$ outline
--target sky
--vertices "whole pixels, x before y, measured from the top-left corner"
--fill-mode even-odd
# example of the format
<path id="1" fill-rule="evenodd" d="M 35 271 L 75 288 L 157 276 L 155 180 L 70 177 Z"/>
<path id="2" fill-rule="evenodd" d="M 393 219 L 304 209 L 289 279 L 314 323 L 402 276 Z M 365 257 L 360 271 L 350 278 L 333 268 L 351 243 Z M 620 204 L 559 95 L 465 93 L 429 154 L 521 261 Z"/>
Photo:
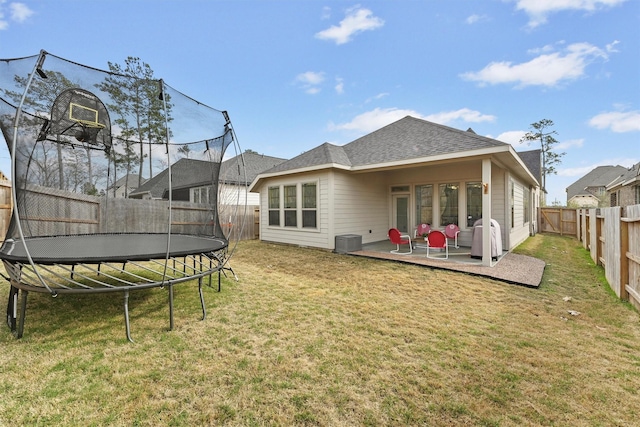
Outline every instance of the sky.
<path id="1" fill-rule="evenodd" d="M 325 142 L 343 145 L 408 115 L 463 130 L 471 128 L 477 133 L 511 144 L 517 152 L 535 149 L 541 146 L 519 142 L 532 124 L 544 119 L 552 120 L 557 153 L 564 153 L 554 175 L 547 176 L 547 204 L 566 204 L 566 188 L 599 165 L 631 166 L 640 161 L 640 0 L 162 0 L 0 0 L 0 58 L 14 58 L 36 55 L 42 49 L 54 55 L 99 69 L 108 69 L 108 62 L 123 64 L 127 57 L 137 57 L 152 67 L 155 76 L 181 92 L 213 108 L 228 111 L 241 148 L 288 160 Z M 10 171 L 8 151 L 0 146 L 0 171 Z"/>

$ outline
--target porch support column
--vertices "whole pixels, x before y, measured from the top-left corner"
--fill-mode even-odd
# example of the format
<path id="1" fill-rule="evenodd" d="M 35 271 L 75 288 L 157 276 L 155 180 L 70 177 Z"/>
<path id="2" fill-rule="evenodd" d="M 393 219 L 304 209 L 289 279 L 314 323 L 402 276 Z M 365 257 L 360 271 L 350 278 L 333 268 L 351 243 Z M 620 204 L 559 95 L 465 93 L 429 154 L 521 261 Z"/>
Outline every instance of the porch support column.
<path id="1" fill-rule="evenodd" d="M 483 232 L 482 240 L 483 244 L 482 251 L 482 264 L 485 266 L 491 266 L 492 262 L 491 253 L 491 222 L 492 214 L 491 210 L 492 200 L 491 163 L 491 159 L 483 159 L 482 164 L 482 184 L 483 188 L 482 199 L 482 234 Z"/>

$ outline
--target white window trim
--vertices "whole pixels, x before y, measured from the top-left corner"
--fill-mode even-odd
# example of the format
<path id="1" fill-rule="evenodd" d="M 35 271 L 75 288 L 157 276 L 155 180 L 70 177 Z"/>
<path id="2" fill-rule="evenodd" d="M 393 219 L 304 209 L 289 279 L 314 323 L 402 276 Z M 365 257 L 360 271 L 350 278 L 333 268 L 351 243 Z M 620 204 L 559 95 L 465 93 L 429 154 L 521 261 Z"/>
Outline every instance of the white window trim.
<path id="1" fill-rule="evenodd" d="M 266 200 L 267 212 L 270 210 L 269 203 L 268 189 L 276 187 L 279 188 L 280 194 L 279 206 L 280 220 L 280 225 L 268 225 L 268 212 L 267 215 L 267 228 L 277 230 L 288 230 L 317 233 L 320 232 L 320 182 L 317 180 L 308 180 L 292 182 L 284 182 L 279 184 L 267 186 L 267 196 Z M 303 214 L 302 216 L 303 209 L 302 184 L 315 184 L 316 188 L 316 228 L 302 226 Z M 285 198 L 284 187 L 296 186 L 296 226 L 285 226 L 285 207 L 284 209 Z M 313 210 L 306 207 L 304 210 Z"/>

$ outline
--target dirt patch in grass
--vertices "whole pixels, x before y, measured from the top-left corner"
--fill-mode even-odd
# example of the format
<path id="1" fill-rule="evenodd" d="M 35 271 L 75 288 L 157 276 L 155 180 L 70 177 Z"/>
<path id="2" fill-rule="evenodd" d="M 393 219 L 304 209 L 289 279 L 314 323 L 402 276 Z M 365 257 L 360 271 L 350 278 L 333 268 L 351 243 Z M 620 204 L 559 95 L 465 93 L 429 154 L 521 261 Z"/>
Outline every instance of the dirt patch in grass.
<path id="1" fill-rule="evenodd" d="M 542 258 L 548 263 L 540 289 L 530 289 L 463 274 L 254 241 L 241 243 L 230 263 L 241 280 L 223 279 L 223 291 L 205 290 L 209 318 L 202 323 L 196 283 L 175 286 L 176 330 L 168 331 L 167 290 L 155 289 L 131 293 L 130 306 L 134 345 L 126 342 L 120 296 L 50 296 L 30 294 L 24 338 L 16 341 L 7 330 L 0 332 L 3 398 L 0 402 L 0 424 L 229 425 L 633 425 L 640 414 L 640 325 L 638 312 L 611 295 L 601 273 L 574 239 L 537 235 L 519 248 L 517 252 Z M 0 296 L 9 294 L 7 284 L 2 285 Z"/>

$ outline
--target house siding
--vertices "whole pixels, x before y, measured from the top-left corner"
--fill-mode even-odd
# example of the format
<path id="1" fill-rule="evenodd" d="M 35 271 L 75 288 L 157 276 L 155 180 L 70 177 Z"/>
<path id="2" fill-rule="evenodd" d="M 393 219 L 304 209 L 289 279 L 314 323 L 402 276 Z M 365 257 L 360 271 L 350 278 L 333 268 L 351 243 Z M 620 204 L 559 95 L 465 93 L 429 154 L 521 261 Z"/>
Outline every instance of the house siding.
<path id="1" fill-rule="evenodd" d="M 459 222 L 460 226 L 459 245 L 471 246 L 473 228 L 466 223 L 466 182 L 481 182 L 482 162 L 475 161 L 457 165 L 455 168 L 443 165 L 363 173 L 347 172 L 335 169 L 291 175 L 265 180 L 261 186 L 253 191 L 260 191 L 260 221 L 261 239 L 266 241 L 335 250 L 335 236 L 350 234 L 360 235 L 364 244 L 387 239 L 388 230 L 393 222 L 391 190 L 392 186 L 408 186 L 410 190 L 409 198 L 411 227 L 416 227 L 415 208 L 415 185 L 434 184 L 434 227 L 442 229 L 446 224 L 439 224 L 438 184 L 454 183 L 460 185 L 459 196 Z M 524 222 L 524 184 L 496 164 L 492 164 L 492 216 L 501 226 L 501 237 L 504 249 L 511 249 L 529 236 L 529 222 Z M 318 182 L 318 230 L 310 230 L 280 226 L 274 227 L 268 225 L 268 187 L 298 184 L 311 181 Z M 511 224 L 510 188 L 508 184 L 512 179 L 514 183 L 515 207 L 515 219 L 513 228 Z M 530 212 L 535 207 L 530 205 Z"/>
<path id="2" fill-rule="evenodd" d="M 335 216 L 334 227 L 334 236 L 348 234 L 362 235 L 362 243 L 368 243 L 386 239 L 389 227 L 388 208 L 389 210 L 388 190 L 384 176 L 380 174 L 348 174 L 340 172 L 334 173 L 333 200 Z M 335 242 L 334 240 L 329 247 L 333 249 Z"/>
<path id="3" fill-rule="evenodd" d="M 303 246 L 323 248 L 333 248 L 334 242 L 329 242 L 329 192 L 328 190 L 329 172 L 305 174 L 292 175 L 278 179 L 268 180 L 260 190 L 260 240 Z M 317 182 L 318 186 L 317 229 L 306 229 L 278 226 L 269 226 L 268 211 L 268 193 L 267 189 L 271 186 L 295 185 L 309 182 Z"/>
<path id="4" fill-rule="evenodd" d="M 528 217 L 525 221 L 524 202 L 525 190 L 526 186 L 521 181 L 513 177 L 508 178 L 512 180 L 514 192 L 514 208 L 513 223 L 510 217 L 508 222 L 509 226 L 506 234 L 503 230 L 503 235 L 509 239 L 503 241 L 507 243 L 505 247 L 511 250 L 528 238 L 530 233 L 530 220 Z M 534 206 L 529 205 L 529 217 L 531 217 Z M 510 198 L 508 206 L 510 212 Z"/>

